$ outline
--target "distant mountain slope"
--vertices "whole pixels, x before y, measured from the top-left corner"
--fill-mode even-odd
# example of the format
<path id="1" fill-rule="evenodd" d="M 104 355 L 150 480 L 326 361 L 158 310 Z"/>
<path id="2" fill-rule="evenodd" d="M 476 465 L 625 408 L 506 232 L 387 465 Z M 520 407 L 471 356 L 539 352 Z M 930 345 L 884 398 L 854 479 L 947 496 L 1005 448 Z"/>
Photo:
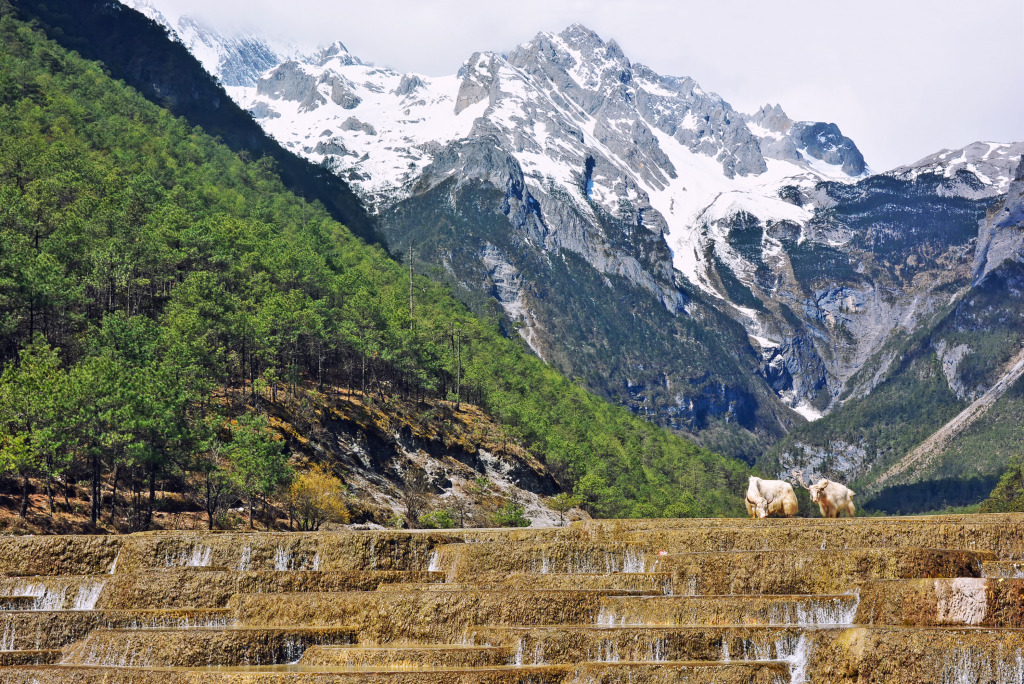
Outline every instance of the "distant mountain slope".
<path id="1" fill-rule="evenodd" d="M 167 40 L 166 28 L 115 2 L 64 0 L 19 0 L 12 5 L 23 20 L 35 20 L 66 47 L 77 51 L 85 57 L 103 62 L 112 75 L 137 89 L 148 99 L 167 108 L 221 139 L 235 152 L 243 151 L 256 158 L 267 156 L 274 160 L 287 187 L 309 199 L 320 201 L 331 214 L 358 235 L 374 242 L 378 238 L 361 202 L 344 181 L 285 150 L 234 103 L 182 45 Z"/>
<path id="2" fill-rule="evenodd" d="M 385 504 L 402 509 L 396 497 L 427 493 L 442 505 L 468 494 L 515 505 L 516 486 L 538 496 L 570 488 L 594 514 L 607 516 L 739 514 L 747 469 L 601 400 L 547 367 L 516 338 L 503 337 L 494 321 L 475 317 L 444 287 L 412 273 L 338 223 L 322 206 L 287 190 L 270 160 L 235 152 L 184 117 L 178 117 L 45 36 L 41 26 L 74 44 L 94 44 L 146 30 L 146 51 L 130 58 L 134 73 L 158 74 L 168 63 L 189 73 L 171 80 L 178 84 L 201 72 L 197 62 L 140 15 L 104 1 L 77 2 L 69 13 L 0 0 L 0 129 L 13 133 L 0 138 L 0 439 L 4 446 L 0 477 L 17 476 L 27 497 L 31 478 L 53 487 L 88 480 L 95 524 L 111 488 L 128 497 L 136 528 L 152 519 L 158 484 L 210 494 L 227 470 L 249 505 L 277 496 L 285 474 L 282 443 L 268 437 L 268 424 L 284 437 L 294 465 L 325 464 L 354 487 L 370 482 Z M 21 22 L 31 8 L 39 9 L 41 22 Z"/>
<path id="3" fill-rule="evenodd" d="M 1024 345 L 1024 172 L 1021 162 L 1005 197 L 990 209 L 977 237 L 966 243 L 973 248 L 961 263 L 974 265 L 968 276 L 945 290 L 949 301 L 906 334 L 889 342 L 859 373 L 852 384 L 864 389 L 822 420 L 794 431 L 772 450 L 763 464 L 772 471 L 784 471 L 797 465 L 854 481 L 871 505 L 890 512 L 925 510 L 943 501 L 959 505 L 976 502 L 985 496 L 1016 449 L 1020 433 L 1019 363 Z M 988 488 L 963 486 L 973 480 L 984 480 Z"/>
<path id="4" fill-rule="evenodd" d="M 475 52 L 452 77 L 401 74 L 363 62 L 340 44 L 288 58 L 231 94 L 281 143 L 346 177 L 379 218 L 381 231 L 394 250 L 408 252 L 417 269 L 449 284 L 478 312 L 493 311 L 541 357 L 602 395 L 665 425 L 695 433 L 703 442 L 774 469 L 782 452 L 765 450 L 790 430 L 815 439 L 804 455 L 822 470 L 857 479 L 858 486 L 922 441 L 971 401 L 935 372 L 921 337 L 938 325 L 953 339 L 952 311 L 972 311 L 1001 285 L 974 300 L 961 300 L 986 265 L 1017 244 L 1005 231 L 989 239 L 985 213 L 1008 192 L 1024 143 L 979 142 L 882 173 L 872 173 L 856 145 L 834 123 L 793 121 L 778 104 L 746 115 L 687 77 L 664 76 L 629 60 L 618 45 L 577 24 L 557 34 L 543 33 L 506 54 Z M 825 432 L 855 417 L 891 427 L 899 434 L 825 448 Z M 961 342 L 948 341 L 939 366 L 951 364 Z M 847 417 L 809 427 L 803 422 L 838 412 Z"/>
<path id="5" fill-rule="evenodd" d="M 985 393 L 890 468 L 879 476 L 876 481 L 876 487 L 883 487 L 890 481 L 895 480 L 907 473 L 919 474 L 932 464 L 938 455 L 949 448 L 952 442 L 959 436 L 981 420 L 993 407 L 1024 375 L 1024 349 L 1012 358 L 1006 371 Z"/>

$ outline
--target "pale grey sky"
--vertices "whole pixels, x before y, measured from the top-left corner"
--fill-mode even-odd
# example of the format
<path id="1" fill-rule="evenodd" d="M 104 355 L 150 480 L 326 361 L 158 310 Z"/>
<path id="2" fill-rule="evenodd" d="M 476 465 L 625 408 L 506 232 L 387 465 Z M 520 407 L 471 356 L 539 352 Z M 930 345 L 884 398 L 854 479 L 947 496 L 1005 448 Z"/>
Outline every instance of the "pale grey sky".
<path id="1" fill-rule="evenodd" d="M 495 2 L 484 0 L 362 0 L 150 0 L 165 15 L 193 14 L 221 31 L 248 30 L 280 40 L 314 44 L 340 40 L 361 59 L 405 71 L 436 75 L 454 73 L 474 51 L 506 51 L 543 31 L 559 31 L 575 21 L 589 26 L 605 39 L 615 39 L 631 61 L 643 63 L 663 74 L 689 75 L 742 111 L 752 111 L 764 103 L 780 103 L 792 118 L 833 122 L 855 140 L 874 170 L 879 171 L 916 160 L 942 148 L 958 148 L 975 140 L 1016 141 L 1024 139 L 1024 0 L 522 0 Z"/>

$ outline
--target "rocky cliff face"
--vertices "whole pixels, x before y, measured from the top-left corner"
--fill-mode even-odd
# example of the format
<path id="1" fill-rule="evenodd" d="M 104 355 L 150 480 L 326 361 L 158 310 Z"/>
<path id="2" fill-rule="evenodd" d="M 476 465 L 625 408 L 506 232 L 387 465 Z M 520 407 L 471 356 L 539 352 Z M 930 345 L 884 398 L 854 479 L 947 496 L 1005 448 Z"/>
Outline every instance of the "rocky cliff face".
<path id="1" fill-rule="evenodd" d="M 480 311 L 494 306 L 510 332 L 518 332 L 538 354 L 598 392 L 669 425 L 695 431 L 726 423 L 768 442 L 802 421 L 791 409 L 812 420 L 874 390 L 896 358 L 897 342 L 943 314 L 953 294 L 969 285 L 978 268 L 973 242 L 988 206 L 1006 192 L 1024 145 L 981 143 L 942 152 L 891 172 L 872 175 L 856 145 L 833 123 L 793 121 L 778 104 L 745 115 L 688 77 L 665 76 L 630 61 L 618 45 L 577 24 L 558 34 L 543 33 L 507 54 L 477 52 L 452 76 L 434 78 L 396 72 L 363 63 L 340 45 L 280 63 L 231 93 L 283 145 L 346 178 L 377 213 L 382 231 L 396 250 L 414 243 L 413 261 L 452 283 Z M 1004 232 L 990 240 L 993 258 L 1013 248 Z M 946 348 L 947 365 L 955 362 L 955 345 Z"/>
<path id="2" fill-rule="evenodd" d="M 853 481 L 872 507 L 889 512 L 931 510 L 937 506 L 975 503 L 989 492 L 1019 443 L 1024 390 L 1018 381 L 1024 340 L 1024 238 L 1024 181 L 1019 170 L 1014 175 L 1006 172 L 1014 163 L 1011 157 L 998 161 L 1007 192 L 976 229 L 964 222 L 959 239 L 951 217 L 928 228 L 928 222 L 916 221 L 913 231 L 882 231 L 876 235 L 887 242 L 914 240 L 897 251 L 916 257 L 891 272 L 907 283 L 902 291 L 916 297 L 918 316 L 865 361 L 847 384 L 847 400 L 818 423 L 796 429 L 768 454 L 764 466 L 773 471 L 785 471 L 796 466 Z M 928 252 L 943 244 L 950 245 L 946 254 L 931 270 L 937 274 L 942 263 L 948 267 L 947 281 L 931 280 L 919 270 Z M 968 184 L 975 192 L 992 192 L 992 188 L 968 182 L 976 176 L 954 167 L 931 196 L 954 184 Z M 937 175 L 934 170 L 922 175 L 912 169 L 900 169 L 897 176 L 916 174 L 915 183 Z M 963 160 L 965 151 L 941 154 Z"/>
<path id="3" fill-rule="evenodd" d="M 1009 260 L 1024 261 L 1024 144 L 1017 151 L 1021 153 L 1014 176 L 1014 181 L 1010 184 L 1005 198 L 991 210 L 979 230 L 978 243 L 973 264 L 973 272 L 976 280 L 980 280 Z"/>

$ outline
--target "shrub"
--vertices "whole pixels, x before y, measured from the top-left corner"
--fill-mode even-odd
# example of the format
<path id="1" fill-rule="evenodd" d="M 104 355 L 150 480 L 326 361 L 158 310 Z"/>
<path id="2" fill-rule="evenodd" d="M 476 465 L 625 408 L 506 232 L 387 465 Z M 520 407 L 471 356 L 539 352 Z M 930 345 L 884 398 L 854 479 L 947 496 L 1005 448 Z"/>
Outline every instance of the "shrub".
<path id="1" fill-rule="evenodd" d="M 427 529 L 451 529 L 457 527 L 457 522 L 454 515 L 448 509 L 439 509 L 420 516 L 419 521 L 419 527 Z"/>
<path id="2" fill-rule="evenodd" d="M 316 531 L 325 522 L 334 522 L 347 523 L 351 517 L 343 498 L 343 486 L 339 479 L 321 466 L 317 465 L 301 475 L 292 483 L 289 492 L 291 503 L 301 530 L 306 531 Z"/>
<path id="3" fill-rule="evenodd" d="M 500 508 L 490 515 L 490 521 L 493 527 L 527 527 L 531 525 L 531 521 L 523 515 L 525 511 L 524 506 L 514 501 L 508 501 Z"/>
<path id="4" fill-rule="evenodd" d="M 560 526 L 564 524 L 564 514 L 574 507 L 580 505 L 581 501 L 577 498 L 572 496 L 565 491 L 548 499 L 548 506 L 553 510 L 559 513 L 560 517 Z"/>

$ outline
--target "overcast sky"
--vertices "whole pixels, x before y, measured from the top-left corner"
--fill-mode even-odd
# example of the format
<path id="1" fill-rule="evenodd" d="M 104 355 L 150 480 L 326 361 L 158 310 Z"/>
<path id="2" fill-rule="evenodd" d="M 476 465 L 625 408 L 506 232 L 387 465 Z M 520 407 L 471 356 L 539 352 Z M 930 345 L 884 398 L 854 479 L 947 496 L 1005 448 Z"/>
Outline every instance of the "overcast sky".
<path id="1" fill-rule="evenodd" d="M 975 140 L 1016 141 L 1024 139 L 1024 0 L 566 0 L 470 0 L 291 0 L 150 0 L 169 17 L 192 13 L 221 31 L 248 30 L 280 40 L 314 44 L 340 40 L 361 59 L 400 70 L 434 75 L 453 74 L 474 51 L 506 51 L 543 31 L 558 31 L 577 21 L 620 44 L 628 58 L 664 74 L 693 76 L 706 90 L 715 91 L 740 111 L 754 111 L 763 103 L 779 103 L 793 119 L 835 122 L 856 142 L 875 171 L 914 161 L 942 148 L 961 147 Z"/>

